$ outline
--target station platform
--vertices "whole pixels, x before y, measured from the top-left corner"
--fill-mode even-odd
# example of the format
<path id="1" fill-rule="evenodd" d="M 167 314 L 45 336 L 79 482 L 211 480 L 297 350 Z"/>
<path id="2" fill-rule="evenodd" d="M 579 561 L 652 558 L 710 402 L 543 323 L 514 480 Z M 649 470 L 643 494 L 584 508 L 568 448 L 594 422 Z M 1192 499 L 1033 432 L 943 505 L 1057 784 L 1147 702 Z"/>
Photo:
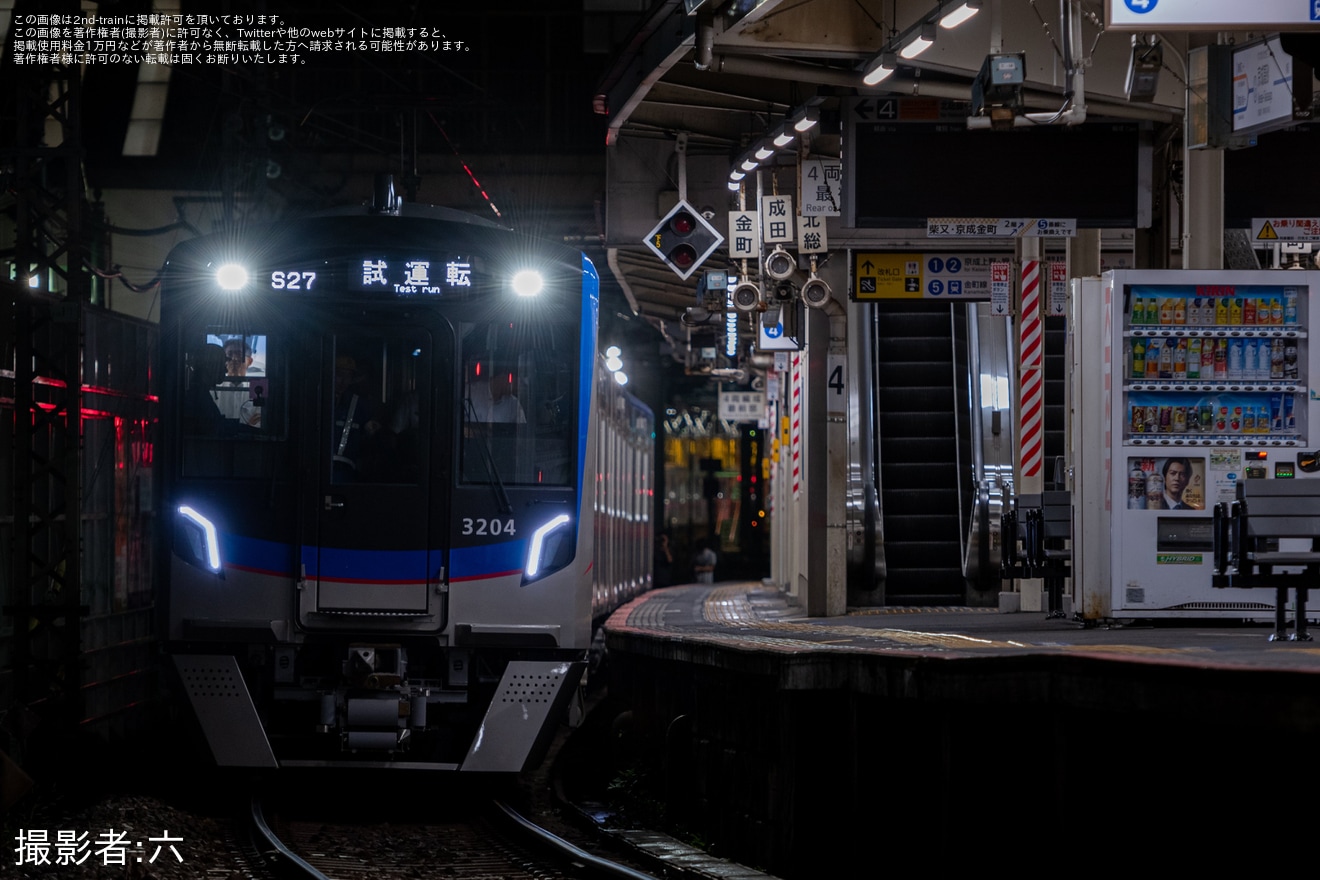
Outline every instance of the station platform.
<path id="1" fill-rule="evenodd" d="M 610 695 L 627 702 L 631 736 L 664 776 L 671 809 L 732 859 L 784 877 L 855 876 L 854 866 L 873 858 L 879 832 L 889 856 L 970 847 L 982 856 L 1026 835 L 1032 856 L 1057 855 L 1119 830 L 1115 822 L 1126 813 L 1152 834 L 1202 834 L 1230 818 L 1236 834 L 1280 836 L 1307 825 L 1284 792 L 1309 788 L 1309 762 L 1320 727 L 1320 642 L 1270 642 L 1272 624 L 1208 621 L 1087 627 L 1043 614 L 962 608 L 866 608 L 839 617 L 812 618 L 774 587 L 748 582 L 656 589 L 617 611 L 606 625 Z"/>
<path id="2" fill-rule="evenodd" d="M 683 654 L 702 644 L 796 656 L 817 653 L 875 653 L 900 662 L 921 658 L 954 660 L 970 658 L 1072 657 L 1126 663 L 1187 665 L 1207 669 L 1311 672 L 1320 675 L 1320 642 L 1269 641 L 1273 623 L 1215 619 L 1102 624 L 1088 627 L 1077 621 L 1046 617 L 1044 612 L 1001 613 L 992 608 L 944 607 L 892 607 L 856 608 L 839 617 L 811 617 L 784 592 L 754 581 L 711 585 L 691 585 L 653 590 L 613 614 L 606 629 L 615 644 L 659 640 L 655 643 Z"/>

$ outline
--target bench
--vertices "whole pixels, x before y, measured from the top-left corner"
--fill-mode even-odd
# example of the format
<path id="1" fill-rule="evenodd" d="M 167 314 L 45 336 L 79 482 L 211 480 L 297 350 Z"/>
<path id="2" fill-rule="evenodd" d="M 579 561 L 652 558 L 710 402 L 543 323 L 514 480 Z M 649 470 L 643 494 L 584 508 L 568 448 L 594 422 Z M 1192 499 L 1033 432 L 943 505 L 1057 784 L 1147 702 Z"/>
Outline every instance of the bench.
<path id="1" fill-rule="evenodd" d="M 1004 514 L 1001 531 L 1003 546 L 1001 557 L 1001 578 L 1042 579 L 1048 598 L 1047 618 L 1064 618 L 1062 598 L 1064 583 L 1071 573 L 1071 500 L 1069 491 L 1055 490 L 1015 497 L 1011 508 Z"/>
<path id="2" fill-rule="evenodd" d="M 1262 479 L 1239 479 L 1236 483 L 1236 500 L 1230 503 L 1220 502 L 1214 508 L 1214 560 L 1212 585 L 1217 588 L 1272 588 L 1276 590 L 1274 631 L 1269 640 L 1311 641 L 1307 627 L 1306 604 L 1309 590 L 1320 584 L 1320 480 Z M 1289 589 L 1296 591 L 1295 626 L 1291 638 L 1286 631 L 1286 608 Z M 1310 549 L 1280 550 L 1280 541 L 1300 538 Z M 1277 572 L 1276 567 L 1302 568 L 1300 572 Z"/>

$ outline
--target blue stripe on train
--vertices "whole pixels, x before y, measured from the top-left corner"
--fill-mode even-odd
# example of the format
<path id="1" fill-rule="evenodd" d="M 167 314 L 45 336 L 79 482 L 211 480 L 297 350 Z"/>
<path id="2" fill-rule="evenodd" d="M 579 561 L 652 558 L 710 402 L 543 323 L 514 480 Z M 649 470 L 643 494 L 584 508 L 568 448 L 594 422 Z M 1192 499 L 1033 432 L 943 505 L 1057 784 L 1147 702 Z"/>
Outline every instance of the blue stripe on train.
<path id="1" fill-rule="evenodd" d="M 579 427 L 578 448 L 577 498 L 580 503 L 583 496 L 584 482 L 589 465 L 586 459 L 586 452 L 590 430 L 590 420 L 593 408 L 591 394 L 597 368 L 597 342 L 596 335 L 599 301 L 599 278 L 595 267 L 584 253 L 582 257 L 582 277 L 583 291 L 581 316 L 580 347 Z"/>
<path id="2" fill-rule="evenodd" d="M 290 576 L 293 572 L 295 565 L 294 555 L 289 544 L 222 532 L 219 536 L 221 555 L 224 564 L 262 572 L 286 576 Z"/>

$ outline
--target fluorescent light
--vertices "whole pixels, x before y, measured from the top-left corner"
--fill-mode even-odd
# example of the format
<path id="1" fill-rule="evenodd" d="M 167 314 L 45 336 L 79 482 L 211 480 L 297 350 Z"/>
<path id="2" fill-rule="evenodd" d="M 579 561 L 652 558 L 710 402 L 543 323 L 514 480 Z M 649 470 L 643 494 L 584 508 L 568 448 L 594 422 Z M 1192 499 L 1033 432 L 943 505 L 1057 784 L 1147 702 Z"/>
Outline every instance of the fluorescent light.
<path id="1" fill-rule="evenodd" d="M 745 159 L 740 166 L 743 171 L 748 172 L 755 170 L 758 166 L 758 163 L 752 159 Z"/>
<path id="2" fill-rule="evenodd" d="M 978 12 L 982 5 L 981 0 L 967 0 L 959 6 L 942 17 L 939 23 L 944 29 L 953 29 L 970 19 Z"/>
<path id="3" fill-rule="evenodd" d="M 788 146 L 795 139 L 796 135 L 785 125 L 781 125 L 773 132 L 773 142 L 776 147 L 781 148 Z"/>
<path id="4" fill-rule="evenodd" d="M 757 147 L 754 153 L 755 158 L 761 162 L 774 154 L 774 149 L 763 145 Z"/>
<path id="5" fill-rule="evenodd" d="M 809 108 L 802 111 L 800 116 L 795 117 L 793 127 L 797 132 L 806 132 L 816 124 L 819 118 L 818 113 L 814 108 Z"/>
<path id="6" fill-rule="evenodd" d="M 893 74 L 896 68 L 896 57 L 891 53 L 883 53 L 874 57 L 864 71 L 862 80 L 865 85 L 871 86 L 879 84 Z"/>
<path id="7" fill-rule="evenodd" d="M 731 182 L 737 182 L 742 180 L 746 176 L 745 172 L 739 169 L 736 169 L 730 173 L 729 177 Z"/>
<path id="8" fill-rule="evenodd" d="M 912 59 L 924 52 L 934 43 L 936 34 L 934 25 L 928 22 L 923 24 L 919 34 L 898 53 L 905 59 Z"/>

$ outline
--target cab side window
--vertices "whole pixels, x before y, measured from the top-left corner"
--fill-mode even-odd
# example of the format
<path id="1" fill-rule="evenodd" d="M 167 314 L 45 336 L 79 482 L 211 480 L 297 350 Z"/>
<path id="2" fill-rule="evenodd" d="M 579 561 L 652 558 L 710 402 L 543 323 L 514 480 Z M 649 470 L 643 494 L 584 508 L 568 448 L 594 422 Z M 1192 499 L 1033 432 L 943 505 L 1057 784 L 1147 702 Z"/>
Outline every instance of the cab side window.
<path id="1" fill-rule="evenodd" d="M 225 450 L 237 441 L 283 439 L 282 389 L 274 386 L 267 371 L 271 357 L 268 335 L 244 328 L 212 327 L 189 336 L 181 380 L 184 444 L 184 474 L 190 476 L 240 477 L 263 469 L 260 460 L 272 453 L 255 450 L 237 456 Z"/>

